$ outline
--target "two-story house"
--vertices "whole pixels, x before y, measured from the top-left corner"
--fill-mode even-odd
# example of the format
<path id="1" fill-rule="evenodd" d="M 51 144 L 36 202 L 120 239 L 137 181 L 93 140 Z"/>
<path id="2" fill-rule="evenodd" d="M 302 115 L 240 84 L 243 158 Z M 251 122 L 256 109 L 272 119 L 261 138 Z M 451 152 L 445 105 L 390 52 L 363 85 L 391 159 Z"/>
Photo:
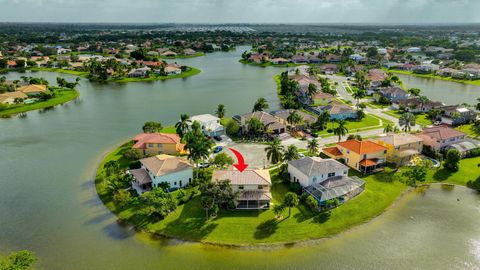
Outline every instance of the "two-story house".
<path id="1" fill-rule="evenodd" d="M 141 168 L 129 170 L 129 173 L 133 175 L 132 187 L 140 194 L 149 189 L 158 187 L 163 183 L 168 183 L 169 189 L 176 189 L 181 188 L 190 183 L 193 178 L 193 167 L 187 159 L 163 154 L 146 158 L 140 160 Z"/>
<path id="2" fill-rule="evenodd" d="M 445 124 L 452 125 L 458 125 L 468 123 L 475 120 L 478 114 L 474 111 L 465 107 L 454 105 L 450 105 L 452 106 L 445 106 L 440 109 L 442 109 L 444 113 L 441 117 L 441 122 Z"/>
<path id="3" fill-rule="evenodd" d="M 374 98 L 378 101 L 382 96 L 386 98 L 392 102 L 392 103 L 396 103 L 402 100 L 406 100 L 409 98 L 410 94 L 406 92 L 406 91 L 399 87 L 387 87 L 389 88 L 384 88 L 379 90 L 378 92 L 374 94 Z"/>
<path id="4" fill-rule="evenodd" d="M 415 135 L 424 140 L 423 141 L 424 145 L 429 147 L 433 150 L 439 151 L 444 149 L 453 144 L 459 143 L 465 139 L 466 135 L 465 133 L 459 131 L 449 127 L 445 125 L 435 126 L 436 127 L 425 128 L 422 133 Z"/>
<path id="5" fill-rule="evenodd" d="M 228 170 L 217 170 L 212 173 L 212 181 L 217 181 L 228 180 L 234 192 L 239 192 L 239 196 L 236 207 L 238 209 L 269 209 L 272 196 L 270 192 L 271 184 L 271 178 L 268 170 L 246 170 L 242 172 L 232 169 Z"/>
<path id="6" fill-rule="evenodd" d="M 366 174 L 381 170 L 382 171 L 386 158 L 388 148 L 375 142 L 368 140 L 362 141 L 353 139 L 348 141 L 338 142 L 335 147 L 324 148 L 322 153 L 334 159 L 343 159 L 348 166 L 356 170 Z"/>
<path id="7" fill-rule="evenodd" d="M 376 143 L 384 146 L 388 149 L 387 152 L 387 161 L 394 163 L 399 166 L 407 165 L 414 156 L 418 155 L 422 152 L 423 146 L 423 139 L 419 137 L 412 134 L 406 133 L 392 133 L 376 139 Z"/>
<path id="8" fill-rule="evenodd" d="M 190 119 L 192 123 L 195 121 L 199 122 L 204 133 L 206 135 L 211 137 L 224 135 L 225 133 L 224 127 L 220 124 L 220 118 L 217 117 L 210 114 L 204 114 L 200 115 L 192 116 Z"/>
<path id="9" fill-rule="evenodd" d="M 141 133 L 134 137 L 133 141 L 135 142 L 132 148 L 136 149 L 145 155 L 169 154 L 173 155 L 178 154 L 184 154 L 186 153 L 184 149 L 185 144 L 181 143 L 180 137 L 176 134 L 160 133 Z"/>
<path id="10" fill-rule="evenodd" d="M 324 205 L 328 200 L 337 199 L 342 203 L 351 198 L 361 193 L 364 189 L 364 181 L 358 178 L 348 176 L 348 172 L 349 168 L 345 165 L 333 159 L 322 159 L 318 157 L 305 157 L 298 160 L 293 160 L 288 163 L 288 170 L 290 181 L 299 183 L 304 189 L 304 191 L 313 196 L 318 201 L 319 205 Z"/>
<path id="11" fill-rule="evenodd" d="M 280 123 L 277 118 L 270 114 L 266 112 L 262 111 L 253 112 L 241 115 L 237 115 L 232 118 L 237 121 L 241 127 L 243 133 L 248 131 L 248 122 L 251 118 L 255 118 L 263 123 L 267 131 L 277 134 L 285 133 L 287 129 L 285 124 Z"/>

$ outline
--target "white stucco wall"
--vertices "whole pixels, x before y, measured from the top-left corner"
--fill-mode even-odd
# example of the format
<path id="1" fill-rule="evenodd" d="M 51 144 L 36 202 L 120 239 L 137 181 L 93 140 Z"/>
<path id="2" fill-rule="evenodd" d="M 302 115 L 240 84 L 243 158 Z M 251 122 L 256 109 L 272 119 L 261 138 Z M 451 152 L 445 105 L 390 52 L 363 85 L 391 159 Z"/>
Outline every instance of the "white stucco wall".
<path id="1" fill-rule="evenodd" d="M 150 176 L 152 180 L 152 187 L 156 187 L 159 183 L 164 182 L 165 182 L 169 183 L 171 188 L 178 188 L 183 187 L 189 183 L 189 180 L 193 180 L 193 169 L 191 168 L 185 170 L 165 175 L 153 177 L 155 176 L 151 175 Z M 181 182 L 181 187 L 180 184 L 180 180 Z"/>
<path id="2" fill-rule="evenodd" d="M 288 172 L 290 176 L 290 181 L 294 183 L 294 179 L 297 179 L 301 186 L 305 187 L 309 186 L 313 184 L 320 183 L 325 180 L 329 178 L 328 174 L 332 172 L 335 172 L 335 176 L 343 176 L 341 175 L 347 176 L 348 174 L 348 169 L 344 170 L 346 171 L 341 170 L 333 171 L 327 171 L 322 174 L 310 177 L 304 174 L 295 167 L 289 164 L 288 167 Z"/>

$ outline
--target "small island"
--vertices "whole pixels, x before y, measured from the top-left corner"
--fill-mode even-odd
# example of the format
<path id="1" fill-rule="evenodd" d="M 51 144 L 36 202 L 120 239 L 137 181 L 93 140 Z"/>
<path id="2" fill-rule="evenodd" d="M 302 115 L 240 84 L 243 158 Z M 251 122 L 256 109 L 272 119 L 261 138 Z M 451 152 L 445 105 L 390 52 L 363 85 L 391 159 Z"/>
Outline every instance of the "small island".
<path id="1" fill-rule="evenodd" d="M 69 82 L 62 78 L 57 78 L 57 82 L 58 86 L 49 86 L 47 81 L 41 78 L 27 77 L 23 77 L 22 80 L 8 81 L 4 77 L 0 77 L 0 117 L 9 117 L 13 115 L 23 113 L 29 111 L 48 108 L 74 100 L 79 96 L 79 92 L 74 89 L 78 84 L 78 80 L 74 82 Z"/>

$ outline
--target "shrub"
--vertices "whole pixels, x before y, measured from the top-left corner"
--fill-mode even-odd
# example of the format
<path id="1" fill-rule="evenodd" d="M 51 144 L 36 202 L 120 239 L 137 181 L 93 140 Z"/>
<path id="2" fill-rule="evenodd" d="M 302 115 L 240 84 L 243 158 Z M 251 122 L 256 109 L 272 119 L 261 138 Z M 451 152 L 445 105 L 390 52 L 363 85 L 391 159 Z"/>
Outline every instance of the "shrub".
<path id="1" fill-rule="evenodd" d="M 445 160 L 443 165 L 444 167 L 445 168 L 452 171 L 458 171 L 459 167 L 459 163 L 461 158 L 461 154 L 458 150 L 454 149 L 451 149 L 447 151 Z"/>
<path id="2" fill-rule="evenodd" d="M 143 153 L 135 149 L 130 149 L 126 151 L 125 152 L 123 155 L 126 159 L 133 160 L 138 160 L 144 157 Z"/>
<path id="3" fill-rule="evenodd" d="M 306 199 L 306 203 L 312 211 L 316 211 L 318 207 L 318 202 L 313 196 L 309 195 Z"/>
<path id="4" fill-rule="evenodd" d="M 302 188 L 300 184 L 296 182 L 294 183 L 290 183 L 289 188 L 291 191 L 297 194 L 300 194 L 302 190 Z"/>

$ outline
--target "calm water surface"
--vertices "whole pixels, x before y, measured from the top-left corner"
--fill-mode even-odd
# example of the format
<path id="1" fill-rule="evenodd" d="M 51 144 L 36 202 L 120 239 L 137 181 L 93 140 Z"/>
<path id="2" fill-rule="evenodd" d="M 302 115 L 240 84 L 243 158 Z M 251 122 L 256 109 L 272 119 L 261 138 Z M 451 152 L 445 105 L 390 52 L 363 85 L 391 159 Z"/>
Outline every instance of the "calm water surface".
<path id="1" fill-rule="evenodd" d="M 0 119 L 0 243 L 0 252 L 5 253 L 20 249 L 32 249 L 40 259 L 38 265 L 40 269 L 250 269 L 372 269 L 377 268 L 400 269 L 479 269 L 480 261 L 480 196 L 461 186 L 449 191 L 435 186 L 423 193 L 412 193 L 403 198 L 395 208 L 368 225 L 361 226 L 340 236 L 317 243 L 270 249 L 232 249 L 166 240 L 153 240 L 117 223 L 115 218 L 97 198 L 93 183 L 93 176 L 96 166 L 104 154 L 139 131 L 144 121 L 161 120 L 164 125 L 174 124 L 180 113 L 195 114 L 209 112 L 213 113 L 218 103 L 225 104 L 229 115 L 249 111 L 257 97 L 266 97 L 272 109 L 279 108 L 273 78 L 281 69 L 245 66 L 236 62 L 244 47 L 235 52 L 210 54 L 205 57 L 181 60 L 182 62 L 202 69 L 202 74 L 189 78 L 162 82 L 101 85 L 82 80 L 80 88 L 81 96 L 77 101 L 42 112 L 31 112 L 24 118 Z M 57 74 L 39 73 L 35 74 L 54 81 Z M 10 78 L 18 78 L 21 74 L 9 74 Z M 58 75 L 67 78 L 74 78 L 67 75 Z"/>
<path id="2" fill-rule="evenodd" d="M 480 86 L 447 81 L 437 79 L 412 76 L 401 74 L 396 74 L 404 83 L 407 88 L 418 88 L 422 90 L 421 94 L 426 96 L 433 100 L 443 102 L 448 105 L 452 105 L 465 103 L 473 105 L 477 103 L 477 98 L 480 98 Z"/>

